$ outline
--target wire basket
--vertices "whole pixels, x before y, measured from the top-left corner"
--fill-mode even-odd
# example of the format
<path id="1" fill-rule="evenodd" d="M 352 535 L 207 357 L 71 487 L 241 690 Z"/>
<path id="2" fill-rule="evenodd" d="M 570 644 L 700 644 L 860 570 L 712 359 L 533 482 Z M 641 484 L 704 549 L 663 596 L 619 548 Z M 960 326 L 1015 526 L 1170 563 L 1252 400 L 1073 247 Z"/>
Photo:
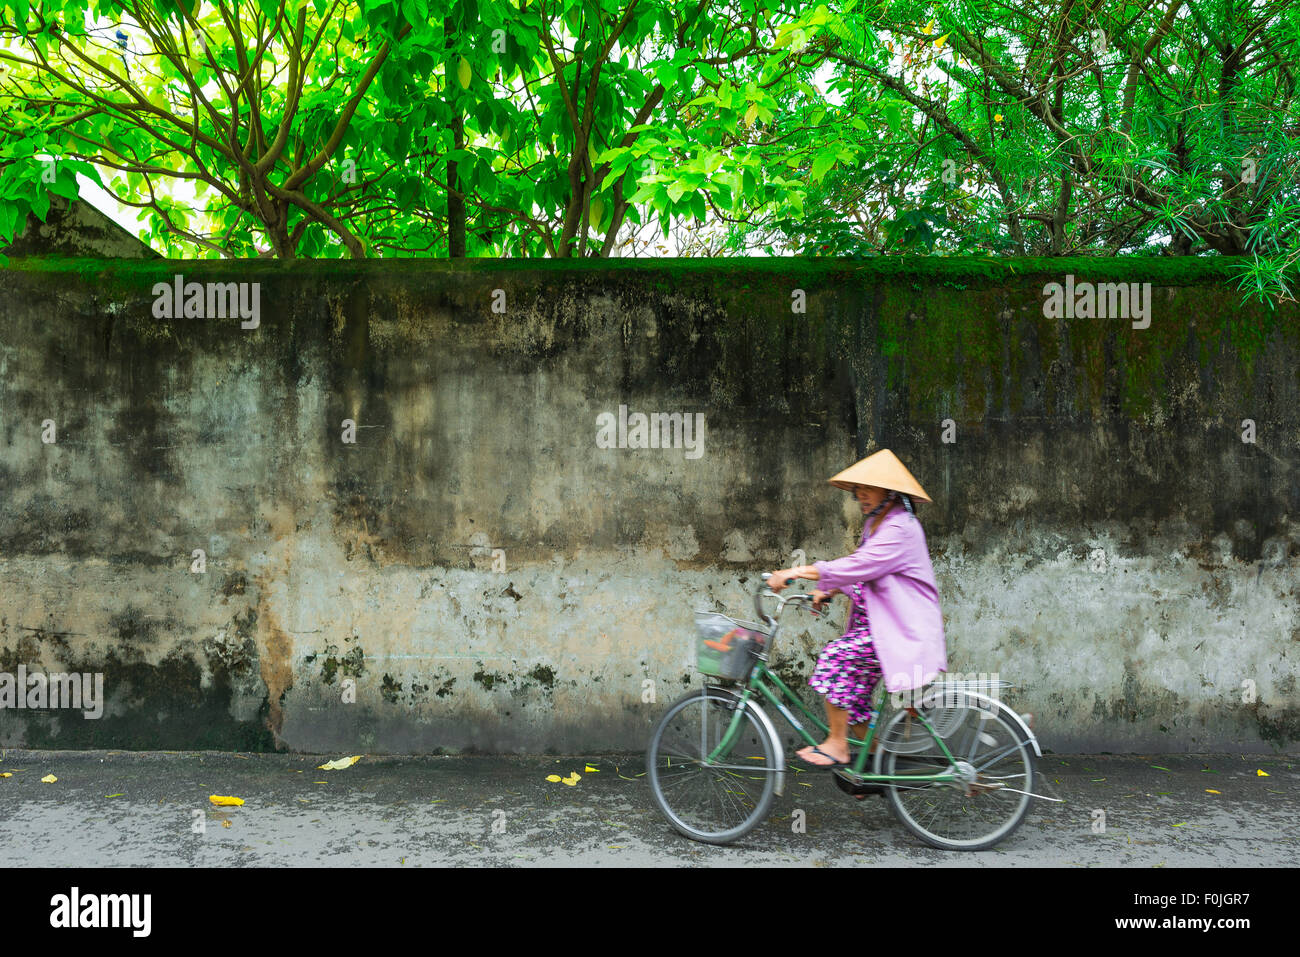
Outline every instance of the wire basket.
<path id="1" fill-rule="evenodd" d="M 958 704 L 948 705 L 937 704 L 930 706 L 923 706 L 917 709 L 932 726 L 939 737 L 946 738 L 956 732 L 970 712 L 971 704 Z"/>
<path id="2" fill-rule="evenodd" d="M 755 623 L 734 619 L 716 612 L 696 612 L 697 638 L 696 643 L 697 669 L 703 674 L 725 680 L 742 680 L 748 677 L 756 661 L 756 656 L 766 650 L 768 637 Z"/>
<path id="3" fill-rule="evenodd" d="M 922 700 L 927 706 L 921 709 L 941 737 L 945 738 L 957 731 L 972 710 L 978 710 L 981 716 L 987 716 L 979 702 L 966 697 L 965 692 L 996 698 L 995 692 L 1014 686 L 1010 682 L 995 678 L 981 678 L 970 680 L 941 680 L 931 684 Z"/>

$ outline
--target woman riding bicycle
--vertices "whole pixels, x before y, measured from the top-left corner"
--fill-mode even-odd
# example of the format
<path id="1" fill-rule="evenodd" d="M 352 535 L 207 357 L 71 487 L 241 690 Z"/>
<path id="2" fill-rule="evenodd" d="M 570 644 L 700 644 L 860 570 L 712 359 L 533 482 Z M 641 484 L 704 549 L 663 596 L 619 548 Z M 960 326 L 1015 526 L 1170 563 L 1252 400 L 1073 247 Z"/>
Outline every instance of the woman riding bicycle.
<path id="1" fill-rule="evenodd" d="M 848 732 L 851 726 L 855 738 L 864 739 L 868 725 L 876 716 L 870 708 L 873 693 L 882 677 L 889 693 L 918 689 L 946 670 L 946 646 L 935 578 L 922 528 L 915 515 L 913 500 L 931 502 L 922 487 L 892 452 L 885 448 L 829 479 L 831 485 L 854 493 L 866 520 L 858 550 L 842 558 L 773 572 L 767 585 L 778 593 L 793 577 L 820 582 L 813 596 L 817 606 L 838 592 L 849 595 L 851 606 L 844 635 L 824 648 L 808 684 L 824 696 L 830 736 L 819 745 L 802 748 L 796 755 L 808 765 L 831 768 L 850 762 Z"/>

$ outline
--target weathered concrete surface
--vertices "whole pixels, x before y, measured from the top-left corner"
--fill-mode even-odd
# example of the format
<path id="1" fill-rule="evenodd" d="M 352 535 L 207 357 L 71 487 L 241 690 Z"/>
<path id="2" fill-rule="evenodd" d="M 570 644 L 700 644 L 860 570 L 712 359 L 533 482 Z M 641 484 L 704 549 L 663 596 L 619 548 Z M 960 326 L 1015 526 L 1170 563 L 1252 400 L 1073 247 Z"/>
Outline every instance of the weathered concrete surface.
<path id="1" fill-rule="evenodd" d="M 22 752 L 0 753 L 0 768 L 15 775 L 0 781 L 0 836 L 12 865 L 49 867 L 203 867 L 633 866 L 1148 867 L 1293 868 L 1300 845 L 1300 776 L 1294 756 L 1224 755 L 1048 755 L 1038 762 L 1038 792 L 1064 802 L 1035 801 L 1018 831 L 991 850 L 971 854 L 930 849 L 905 830 L 880 796 L 859 801 L 838 791 L 826 772 L 797 771 L 765 822 L 733 846 L 717 847 L 693 842 L 676 833 L 653 805 L 641 755 L 554 757 L 367 757 L 344 771 L 319 770 L 334 755 L 200 753 Z M 242 797 L 242 807 L 215 807 L 207 799 L 212 794 Z M 580 773 L 573 788 L 546 777 Z M 1244 888 L 1232 884 L 1204 889 L 1231 893 Z M 794 828 L 796 809 L 803 812 L 803 831 Z"/>
<path id="2" fill-rule="evenodd" d="M 155 251 L 128 232 L 108 216 L 83 199 L 71 202 L 60 196 L 50 193 L 50 207 L 43 221 L 30 213 L 25 224 L 8 246 L 0 244 L 0 253 L 11 256 L 30 256 L 51 254 L 130 259 L 154 259 L 159 257 Z"/>
<path id="3" fill-rule="evenodd" d="M 804 262 L 694 264 L 344 263 L 85 263 L 29 260 L 0 275 L 0 671 L 103 672 L 108 707 L 99 721 L 66 711 L 0 711 L 0 744 L 31 747 L 222 748 L 365 752 L 610 750 L 642 747 L 663 706 L 692 680 L 692 609 L 717 606 L 748 616 L 746 593 L 764 568 L 843 554 L 857 538 L 861 518 L 824 479 L 872 448 L 893 447 L 937 500 L 922 512 L 939 576 L 953 671 L 996 672 L 1019 685 L 1013 703 L 1037 713 L 1040 738 L 1054 750 L 1273 750 L 1299 738 L 1300 492 L 1297 312 L 1244 311 L 1214 268 L 1187 263 L 1051 264 L 1055 272 L 982 277 L 983 264 L 917 265 Z M 1154 282 L 1152 322 L 1043 318 L 1042 286 L 1068 272 Z M 261 324 L 245 331 L 237 319 L 154 319 L 153 285 L 185 280 L 260 282 Z M 597 415 L 629 410 L 705 414 L 704 450 L 598 448 Z M 816 622 L 790 634 L 781 670 L 799 681 L 834 627 Z M 790 314 L 794 288 L 808 291 L 808 314 Z M 206 551 L 206 571 L 192 573 L 193 549 Z M 355 445 L 342 441 L 344 419 L 356 421 Z M 1242 442 L 1243 419 L 1255 422 L 1256 442 Z M 55 422 L 56 442 L 41 442 L 45 419 Z"/>

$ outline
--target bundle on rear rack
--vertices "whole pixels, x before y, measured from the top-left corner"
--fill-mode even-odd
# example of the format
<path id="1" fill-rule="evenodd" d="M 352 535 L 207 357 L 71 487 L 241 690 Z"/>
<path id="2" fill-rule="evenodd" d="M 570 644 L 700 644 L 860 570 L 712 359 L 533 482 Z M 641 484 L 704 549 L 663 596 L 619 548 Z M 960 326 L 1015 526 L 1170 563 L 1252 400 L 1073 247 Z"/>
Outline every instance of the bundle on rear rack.
<path id="1" fill-rule="evenodd" d="M 697 612 L 697 668 L 703 674 L 726 680 L 743 680 L 749 676 L 758 654 L 767 648 L 767 636 L 757 624 L 736 619 L 714 612 Z"/>

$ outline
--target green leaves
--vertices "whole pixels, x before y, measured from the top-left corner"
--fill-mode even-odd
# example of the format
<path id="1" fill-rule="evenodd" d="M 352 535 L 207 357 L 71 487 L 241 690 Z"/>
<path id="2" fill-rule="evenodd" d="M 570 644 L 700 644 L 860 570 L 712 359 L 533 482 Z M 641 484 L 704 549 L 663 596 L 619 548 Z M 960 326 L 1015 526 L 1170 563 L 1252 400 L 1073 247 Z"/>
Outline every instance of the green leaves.
<path id="1" fill-rule="evenodd" d="M 8 244 L 14 237 L 20 223 L 26 219 L 27 212 L 24 204 L 6 201 L 0 203 L 0 246 Z"/>
<path id="2" fill-rule="evenodd" d="M 691 210 L 697 221 L 701 222 L 705 221 L 707 209 L 703 191 L 696 190 L 691 196 L 690 202 Z"/>
<path id="3" fill-rule="evenodd" d="M 48 213 L 50 202 L 48 193 L 43 189 L 37 191 L 30 204 L 31 211 L 40 220 L 44 222 Z"/>
<path id="4" fill-rule="evenodd" d="M 885 120 L 891 131 L 895 136 L 899 135 L 901 128 L 902 112 L 901 105 L 896 101 L 891 100 L 885 102 L 881 107 Z"/>
<path id="5" fill-rule="evenodd" d="M 835 146 L 830 146 L 820 151 L 814 160 L 811 171 L 811 176 L 814 182 L 820 182 L 837 160 L 837 151 Z"/>
<path id="6" fill-rule="evenodd" d="M 767 59 L 764 64 L 760 76 L 760 83 L 766 83 L 779 72 L 779 67 L 785 60 L 788 55 L 784 52 L 778 52 Z"/>
<path id="7" fill-rule="evenodd" d="M 1203 56 L 1186 30 L 1157 34 L 1162 7 L 1133 7 L 1124 15 L 1133 41 L 1113 42 L 1123 55 L 1094 64 L 1085 32 L 1060 48 L 1061 105 L 1049 124 L 1035 95 L 1044 67 L 1040 29 L 1063 11 L 1063 0 L 989 21 L 983 3 L 754 0 L 757 47 L 722 7 L 642 0 L 626 22 L 627 0 L 484 3 L 479 0 L 354 0 L 327 21 L 328 0 L 292 0 L 287 19 L 305 2 L 313 56 L 298 112 L 286 118 L 289 52 L 278 0 L 233 5 L 250 54 L 264 41 L 257 102 L 267 142 L 287 123 L 288 144 L 269 172 L 274 185 L 287 181 L 294 156 L 310 160 L 330 141 L 349 101 L 358 103 L 328 164 L 299 188 L 350 229 L 373 256 L 445 253 L 448 161 L 455 160 L 467 199 L 467 249 L 541 253 L 543 232 L 561 255 L 577 254 L 581 236 L 565 248 L 563 230 L 588 213 L 591 237 L 620 223 L 706 222 L 710 204 L 745 221 L 729 228 L 736 249 L 752 234 L 781 252 L 812 250 L 849 254 L 916 250 L 1067 253 L 1152 250 L 1173 235 L 1188 238 L 1196 253 L 1225 237 L 1247 237 L 1244 252 L 1260 256 L 1250 287 L 1281 289 L 1269 276 L 1300 259 L 1292 149 L 1300 117 L 1249 4 L 1231 21 L 1213 5 L 1198 5 L 1197 14 L 1252 65 L 1221 88 L 1221 58 Z M 190 101 L 188 81 L 134 30 L 129 51 L 74 35 L 86 13 L 126 23 L 148 21 L 181 43 L 175 0 L 43 0 L 44 16 L 70 25 L 66 36 L 10 33 L 6 48 L 31 60 L 42 49 L 58 64 L 63 43 L 86 53 L 64 77 L 86 77 L 83 89 L 10 65 L 0 146 L 0 226 L 75 190 L 74 171 L 93 174 L 95 149 L 129 171 L 105 177 L 123 198 L 138 201 L 159 190 L 194 233 L 242 256 L 274 226 L 228 204 L 218 187 L 240 191 L 240 172 L 222 146 L 232 107 L 217 95 L 218 121 Z M 198 74 L 203 90 L 239 86 L 234 44 L 213 3 L 195 9 L 216 50 L 219 71 Z M 352 248 L 334 229 L 310 218 L 300 252 L 343 256 Z M 46 152 L 66 157 L 54 183 L 11 185 L 15 172 Z M 143 226 L 186 255 L 209 255 L 209 249 L 167 231 L 158 204 Z M 1277 6 L 1268 36 L 1300 40 L 1300 7 Z M 140 171 L 157 164 L 157 138 L 125 121 L 128 109 L 166 140 L 194 150 L 168 152 L 164 173 Z M 590 145 L 596 181 L 575 184 L 570 169 L 579 143 Z M 205 177 L 199 204 L 167 186 L 170 173 Z M 1158 42 L 1130 92 L 1126 58 L 1154 36 Z M 973 36 L 997 68 L 957 61 L 962 36 Z M 6 22 L 32 24 L 30 0 L 2 0 Z M 1059 207 L 1063 179 L 1070 183 L 1068 222 L 1057 231 L 1043 214 Z M 389 58 L 368 87 L 363 79 L 385 40 Z M 240 96 L 238 123 L 244 133 L 253 122 L 250 96 Z M 563 91 L 547 51 L 549 42 L 563 64 Z M 1242 157 L 1258 161 L 1250 183 L 1243 181 Z M 463 125 L 464 148 L 451 153 L 455 124 Z"/>
<path id="8" fill-rule="evenodd" d="M 671 89 L 676 87 L 680 73 L 680 68 L 670 61 L 657 63 L 652 69 L 656 81 L 667 89 Z"/>
<path id="9" fill-rule="evenodd" d="M 428 16 L 427 0 L 400 0 L 400 8 L 403 18 L 413 26 L 422 26 L 427 22 Z"/>
<path id="10" fill-rule="evenodd" d="M 607 161 L 610 165 L 610 170 L 600 184 L 600 189 L 605 190 L 627 170 L 638 157 L 636 151 L 631 148 L 618 148 L 603 155 L 600 161 L 603 165 Z"/>

